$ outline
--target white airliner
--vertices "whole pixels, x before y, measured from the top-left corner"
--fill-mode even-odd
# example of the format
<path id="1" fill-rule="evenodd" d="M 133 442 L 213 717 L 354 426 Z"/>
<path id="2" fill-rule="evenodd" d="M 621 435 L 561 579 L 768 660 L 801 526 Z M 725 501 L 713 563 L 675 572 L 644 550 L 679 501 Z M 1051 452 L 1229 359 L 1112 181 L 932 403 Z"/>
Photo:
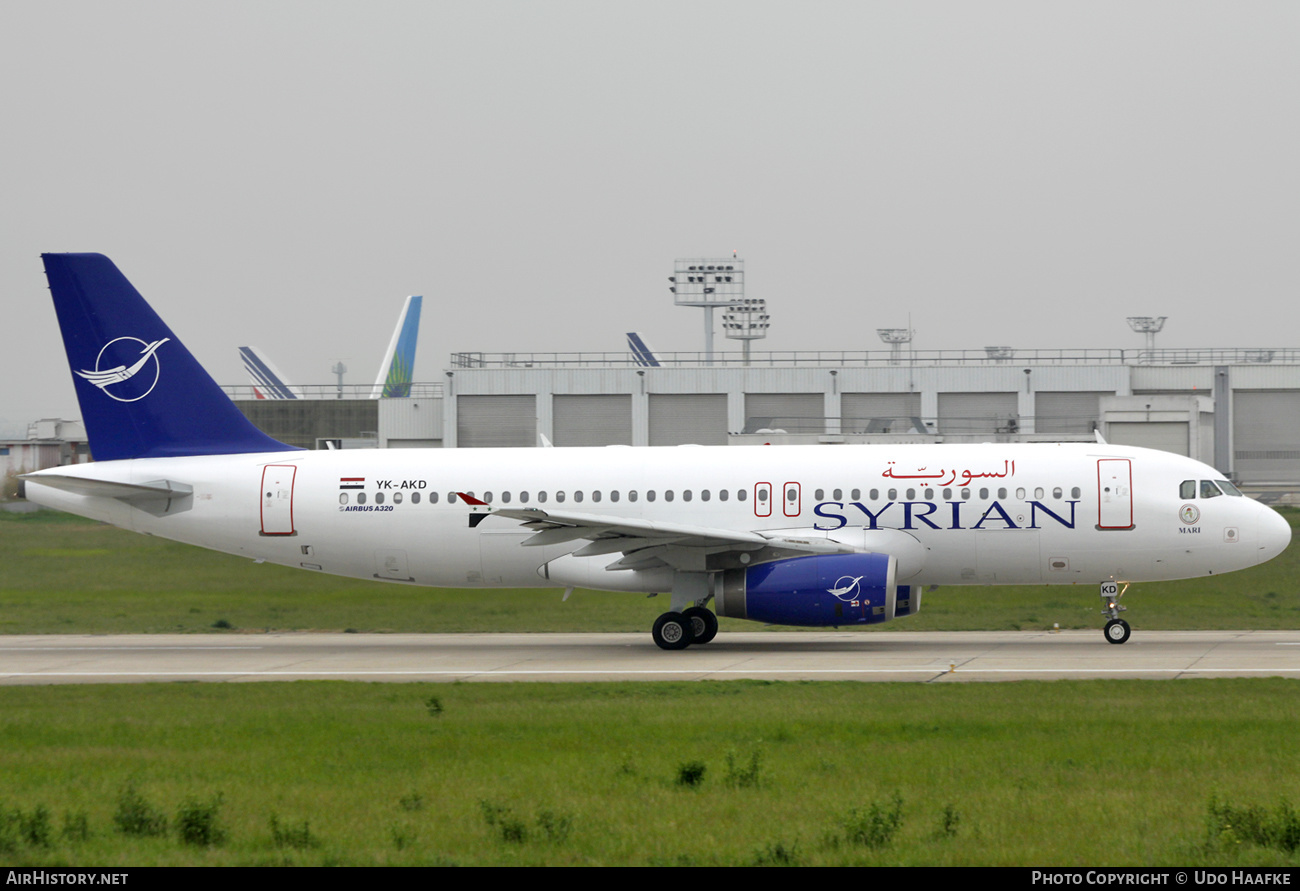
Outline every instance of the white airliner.
<path id="1" fill-rule="evenodd" d="M 923 587 L 939 585 L 1100 585 L 1107 641 L 1122 644 L 1130 635 L 1118 599 L 1127 583 L 1211 576 L 1273 559 L 1290 543 L 1290 527 L 1275 511 L 1242 495 L 1218 470 L 1166 452 L 1096 443 L 1032 444 L 301 451 L 274 441 L 252 427 L 107 257 L 94 254 L 46 254 L 44 260 L 95 462 L 26 475 L 30 500 L 137 531 L 288 566 L 397 584 L 451 587 L 570 587 L 671 594 L 670 608 L 654 623 L 653 640 L 666 650 L 706 643 L 717 633 L 716 614 L 787 625 L 846 626 L 876 623 L 918 612 Z M 122 380 L 96 385 L 94 375 L 128 369 Z M 141 344 L 153 348 L 141 365 Z"/>

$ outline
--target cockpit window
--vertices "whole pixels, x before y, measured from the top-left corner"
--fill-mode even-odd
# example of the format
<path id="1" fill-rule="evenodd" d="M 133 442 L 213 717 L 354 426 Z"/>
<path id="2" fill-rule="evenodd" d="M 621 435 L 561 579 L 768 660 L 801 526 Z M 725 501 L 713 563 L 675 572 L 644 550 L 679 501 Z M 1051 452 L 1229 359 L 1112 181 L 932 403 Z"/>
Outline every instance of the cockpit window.
<path id="1" fill-rule="evenodd" d="M 1217 487 L 1214 481 L 1208 480 L 1200 480 L 1200 498 L 1211 498 L 1219 496 L 1222 494 L 1221 490 Z"/>
<path id="2" fill-rule="evenodd" d="M 1179 494 L 1180 498 L 1186 500 L 1195 499 L 1197 486 L 1195 480 L 1187 480 L 1180 483 Z"/>
<path id="3" fill-rule="evenodd" d="M 1233 484 L 1226 480 L 1219 480 L 1215 482 L 1228 496 L 1244 497 L 1242 492 Z"/>

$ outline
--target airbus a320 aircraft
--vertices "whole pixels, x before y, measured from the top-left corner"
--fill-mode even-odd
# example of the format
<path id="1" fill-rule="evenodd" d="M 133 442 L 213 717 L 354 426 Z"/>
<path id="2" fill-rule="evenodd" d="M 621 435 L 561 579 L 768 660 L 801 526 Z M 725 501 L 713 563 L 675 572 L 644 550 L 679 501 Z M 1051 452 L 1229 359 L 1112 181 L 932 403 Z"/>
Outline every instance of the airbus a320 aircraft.
<path id="1" fill-rule="evenodd" d="M 1290 527 L 1275 511 L 1244 496 L 1212 467 L 1170 453 L 1104 444 L 1014 444 L 302 451 L 272 440 L 250 424 L 109 259 L 97 254 L 46 254 L 44 260 L 95 462 L 26 475 L 30 500 L 137 531 L 288 566 L 397 584 L 451 587 L 574 587 L 645 593 L 671 592 L 670 608 L 653 625 L 653 640 L 667 650 L 713 640 L 719 615 L 787 625 L 850 626 L 883 622 L 918 612 L 923 587 L 936 585 L 1099 584 L 1110 643 L 1124 643 L 1131 633 L 1117 601 L 1125 584 L 1211 575 L 1256 565 L 1277 556 L 1290 542 Z"/>

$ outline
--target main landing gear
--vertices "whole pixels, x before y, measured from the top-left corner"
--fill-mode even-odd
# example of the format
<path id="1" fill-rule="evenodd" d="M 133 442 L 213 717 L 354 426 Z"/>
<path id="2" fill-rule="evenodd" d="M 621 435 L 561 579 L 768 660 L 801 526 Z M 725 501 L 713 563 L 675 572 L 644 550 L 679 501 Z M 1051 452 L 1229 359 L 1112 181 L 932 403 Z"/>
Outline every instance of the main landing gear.
<path id="1" fill-rule="evenodd" d="M 1118 645 L 1123 644 L 1130 638 L 1131 628 L 1127 622 L 1119 617 L 1119 613 L 1127 608 L 1119 604 L 1119 600 L 1124 592 L 1119 589 L 1118 582 L 1108 581 L 1100 584 L 1100 595 L 1104 604 L 1102 612 L 1109 619 L 1104 628 L 1104 636 L 1109 643 Z"/>
<path id="2" fill-rule="evenodd" d="M 713 640 L 718 630 L 718 622 L 716 616 L 707 608 L 692 606 L 679 613 L 670 611 L 659 616 L 652 628 L 652 636 L 656 645 L 665 650 L 681 650 L 693 644 L 704 644 Z"/>

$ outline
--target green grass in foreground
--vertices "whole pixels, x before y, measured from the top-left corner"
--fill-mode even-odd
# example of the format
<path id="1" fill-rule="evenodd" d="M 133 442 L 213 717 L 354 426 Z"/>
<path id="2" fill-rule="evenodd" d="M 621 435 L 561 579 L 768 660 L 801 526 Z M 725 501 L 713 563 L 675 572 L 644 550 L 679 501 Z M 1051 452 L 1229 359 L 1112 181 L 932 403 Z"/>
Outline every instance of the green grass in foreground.
<path id="1" fill-rule="evenodd" d="M 435 632 L 500 631 L 646 631 L 657 615 L 667 609 L 667 597 L 577 591 L 564 603 L 559 590 L 530 589 L 498 590 L 431 589 L 340 578 L 264 564 L 137 534 L 47 510 L 29 515 L 0 514 L 0 633 L 114 633 L 237 630 L 337 630 Z M 1292 547 L 1272 562 L 1242 572 L 1188 581 L 1134 585 L 1126 596 L 1129 621 L 1138 629 L 1300 628 L 1300 549 Z M 1100 602 L 1094 585 L 1046 587 L 949 587 L 925 594 L 920 615 L 865 631 L 992 630 L 1101 627 Z M 759 630 L 756 623 L 722 619 L 723 630 Z M 1296 527 L 1300 510 L 1283 512 Z"/>
<path id="2" fill-rule="evenodd" d="M 0 688 L 0 860 L 12 865 L 287 864 L 767 864 L 1300 865 L 1294 840 L 1252 833 L 1252 823 L 1295 828 L 1300 792 L 1300 756 L 1294 743 L 1296 682 L 1265 679 L 940 685 L 824 683 L 366 684 L 328 682 Z M 125 834 L 154 824 L 163 834 Z"/>

